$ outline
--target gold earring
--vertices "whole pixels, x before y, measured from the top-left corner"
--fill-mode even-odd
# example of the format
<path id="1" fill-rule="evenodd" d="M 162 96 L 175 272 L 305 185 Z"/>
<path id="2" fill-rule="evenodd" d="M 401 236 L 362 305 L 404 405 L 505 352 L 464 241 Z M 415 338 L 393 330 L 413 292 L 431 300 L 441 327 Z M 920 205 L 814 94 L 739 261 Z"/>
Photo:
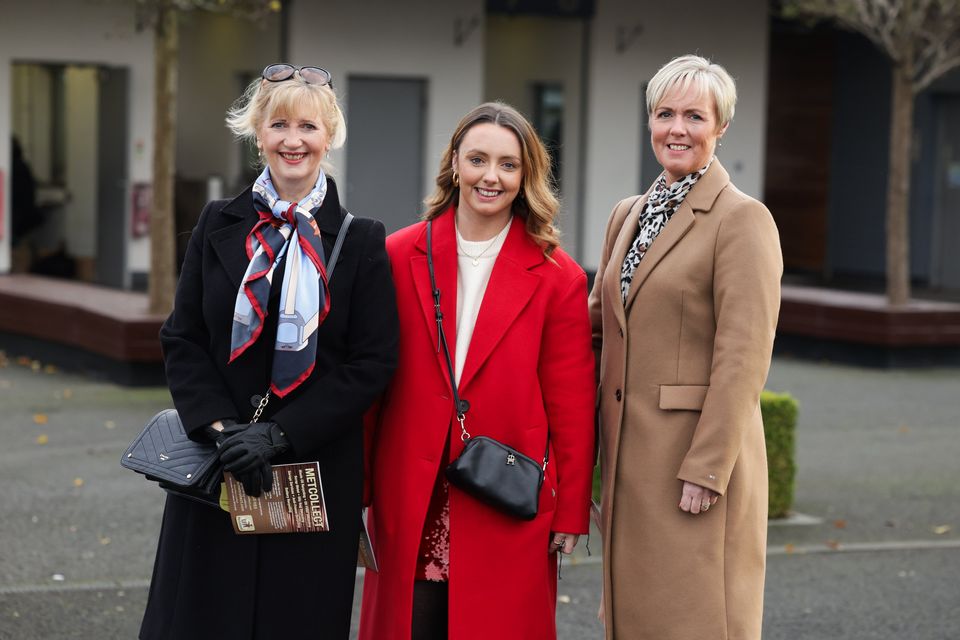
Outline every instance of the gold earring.
<path id="1" fill-rule="evenodd" d="M 454 187 L 458 187 L 459 185 L 459 177 L 456 171 L 457 170 L 454 170 L 452 176 L 452 182 Z"/>

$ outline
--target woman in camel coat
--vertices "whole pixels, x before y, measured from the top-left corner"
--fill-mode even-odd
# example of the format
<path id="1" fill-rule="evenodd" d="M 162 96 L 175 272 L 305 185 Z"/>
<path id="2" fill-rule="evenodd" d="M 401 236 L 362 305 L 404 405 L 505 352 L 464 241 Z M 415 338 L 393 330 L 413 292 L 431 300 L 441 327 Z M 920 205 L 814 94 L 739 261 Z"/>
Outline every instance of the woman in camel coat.
<path id="1" fill-rule="evenodd" d="M 733 116 L 736 93 L 732 78 L 720 67 L 696 56 L 684 56 L 665 65 L 647 85 L 652 146 L 665 172 L 645 195 L 626 198 L 615 207 L 608 224 L 590 304 L 595 346 L 601 348 L 600 398 L 604 585 L 601 613 L 608 640 L 759 640 L 761 631 L 767 509 L 767 468 L 759 399 L 767 375 L 778 314 L 782 262 L 777 231 L 768 209 L 737 189 L 713 152 Z"/>

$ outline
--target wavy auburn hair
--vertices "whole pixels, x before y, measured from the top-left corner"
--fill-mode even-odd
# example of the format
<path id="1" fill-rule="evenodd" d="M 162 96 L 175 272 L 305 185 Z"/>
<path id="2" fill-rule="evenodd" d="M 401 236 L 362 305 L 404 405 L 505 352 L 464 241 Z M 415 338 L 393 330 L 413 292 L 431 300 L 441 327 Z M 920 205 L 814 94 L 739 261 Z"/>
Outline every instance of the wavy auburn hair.
<path id="1" fill-rule="evenodd" d="M 427 208 L 422 216 L 422 220 L 431 220 L 446 211 L 459 197 L 459 187 L 453 183 L 453 156 L 458 150 L 467 132 L 477 124 L 490 123 L 510 129 L 520 141 L 522 179 L 520 192 L 512 204 L 512 213 L 524 218 L 527 232 L 548 257 L 560 244 L 559 237 L 560 233 L 554 224 L 559 205 L 550 170 L 550 161 L 544 145 L 528 120 L 514 108 L 501 102 L 489 102 L 480 105 L 464 116 L 456 127 L 449 144 L 442 157 L 434 191 L 424 202 Z"/>

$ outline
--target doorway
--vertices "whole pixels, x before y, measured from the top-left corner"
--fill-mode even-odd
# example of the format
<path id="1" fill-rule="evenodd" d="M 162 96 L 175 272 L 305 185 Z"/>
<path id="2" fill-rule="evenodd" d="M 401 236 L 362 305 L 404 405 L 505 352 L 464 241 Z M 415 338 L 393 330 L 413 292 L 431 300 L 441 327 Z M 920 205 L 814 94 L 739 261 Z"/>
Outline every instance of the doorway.
<path id="1" fill-rule="evenodd" d="M 382 220 L 388 234 L 417 221 L 423 210 L 423 154 L 426 101 L 426 84 L 425 80 L 352 76 L 348 80 L 348 121 L 346 206 L 353 214 Z"/>
<path id="2" fill-rule="evenodd" d="M 125 282 L 127 187 L 127 128 L 129 77 L 127 69 L 77 63 L 13 63 L 11 101 L 13 146 L 19 176 L 11 176 L 19 193 L 11 213 L 18 226 L 12 238 L 13 251 L 12 270 L 123 287 Z"/>
<path id="3" fill-rule="evenodd" d="M 934 261 L 931 271 L 931 284 L 939 288 L 960 291 L 960 252 L 956 252 L 956 241 L 960 236 L 960 96 L 943 96 L 937 100 L 937 138 L 938 144 L 935 195 L 935 236 L 937 244 L 933 251 Z"/>

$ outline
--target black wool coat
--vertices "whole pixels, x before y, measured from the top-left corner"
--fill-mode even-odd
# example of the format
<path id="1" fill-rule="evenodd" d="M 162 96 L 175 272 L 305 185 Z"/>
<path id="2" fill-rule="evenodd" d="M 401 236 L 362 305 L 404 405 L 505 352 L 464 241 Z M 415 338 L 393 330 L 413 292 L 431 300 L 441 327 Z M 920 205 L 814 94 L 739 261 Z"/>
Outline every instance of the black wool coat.
<path id="1" fill-rule="evenodd" d="M 226 512 L 179 497 L 167 498 L 147 607 L 140 632 L 142 640 L 257 639 L 297 637 L 348 638 L 360 525 L 363 472 L 362 414 L 385 387 L 397 362 L 398 326 L 395 296 L 384 242 L 385 228 L 379 221 L 357 217 L 349 228 L 330 286 L 330 312 L 319 328 L 316 366 L 308 380 L 284 398 L 272 396 L 260 420 L 278 422 L 293 448 L 274 463 L 319 460 L 331 532 L 303 534 L 235 535 Z M 174 403 L 188 432 L 225 417 L 247 423 L 252 417 L 257 399 L 268 389 L 282 273 L 275 273 L 263 335 L 234 362 L 228 364 L 234 303 L 248 262 L 244 240 L 258 219 L 249 188 L 237 198 L 212 202 L 205 207 L 193 232 L 178 285 L 174 310 L 163 326 L 161 336 L 168 382 Z M 335 183 L 330 179 L 326 197 L 316 215 L 325 251 L 329 257 L 345 212 L 340 205 Z"/>

